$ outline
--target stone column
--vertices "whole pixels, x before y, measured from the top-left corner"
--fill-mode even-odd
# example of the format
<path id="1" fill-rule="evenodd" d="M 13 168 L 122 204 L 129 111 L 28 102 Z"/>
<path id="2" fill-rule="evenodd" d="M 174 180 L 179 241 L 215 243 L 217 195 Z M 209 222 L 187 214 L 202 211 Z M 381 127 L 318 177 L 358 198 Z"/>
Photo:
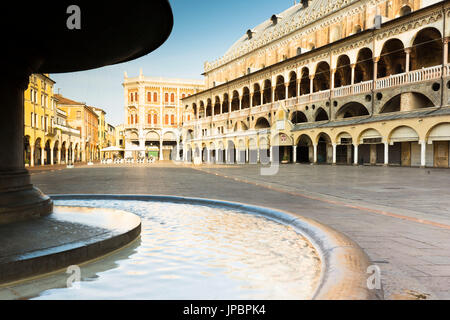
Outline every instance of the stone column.
<path id="1" fill-rule="evenodd" d="M 44 158 L 44 151 L 46 150 L 41 147 L 40 150 L 40 160 L 41 166 L 44 166 L 45 165 Z"/>
<path id="2" fill-rule="evenodd" d="M 330 87 L 332 91 L 335 87 L 335 77 L 336 69 L 332 69 L 331 72 L 331 82 Z"/>
<path id="3" fill-rule="evenodd" d="M 317 151 L 318 146 L 317 144 L 313 144 L 313 163 L 316 164 L 317 164 L 318 160 L 318 149 Z"/>
<path id="4" fill-rule="evenodd" d="M 389 164 L 389 144 L 390 143 L 386 142 L 384 144 L 384 166 L 388 166 Z"/>
<path id="5" fill-rule="evenodd" d="M 260 86 L 260 98 L 261 96 L 260 101 L 260 105 L 263 105 L 264 103 L 263 97 L 264 91 Z"/>
<path id="6" fill-rule="evenodd" d="M 30 144 L 30 167 L 34 167 L 34 150 L 35 146 Z"/>
<path id="7" fill-rule="evenodd" d="M 31 184 L 29 172 L 25 169 L 24 158 L 24 92 L 28 86 L 29 75 L 25 73 L 20 74 L 19 70 L 15 70 L 10 73 L 7 71 L 8 80 L 2 83 L 0 87 L 0 96 L 2 108 L 2 115 L 0 118 L 0 137 L 4 138 L 2 142 L 2 151 L 0 154 L 0 224 L 8 223 L 21 220 L 47 215 L 51 213 L 53 208 L 53 203 L 50 198 L 43 194 Z"/>
<path id="8" fill-rule="evenodd" d="M 176 161 L 180 161 L 180 145 L 179 140 L 177 140 L 176 149 L 176 154 L 175 159 Z"/>
<path id="9" fill-rule="evenodd" d="M 163 153 L 163 141 L 161 138 L 160 143 L 160 151 L 159 160 L 162 161 L 164 160 Z"/>
<path id="10" fill-rule="evenodd" d="M 310 93 L 311 95 L 314 91 L 314 79 L 315 75 L 311 75 L 309 76 L 310 80 Z"/>
<path id="11" fill-rule="evenodd" d="M 405 48 L 404 50 L 406 54 L 405 73 L 406 71 L 406 73 L 410 71 L 410 62 L 411 48 L 409 47 L 410 48 Z"/>
<path id="12" fill-rule="evenodd" d="M 378 63 L 380 59 L 380 57 L 374 57 L 373 60 L 374 64 L 373 71 L 374 72 L 373 75 L 373 81 L 376 81 L 377 80 L 378 68 Z M 375 85 L 374 88 L 375 90 Z"/>
<path id="13" fill-rule="evenodd" d="M 448 63 L 448 46 L 449 38 L 444 38 L 443 43 L 443 49 L 444 55 L 443 62 L 444 60 L 444 65 L 447 65 Z"/>
<path id="14" fill-rule="evenodd" d="M 274 148 L 272 145 L 270 148 L 270 155 L 269 160 L 271 164 L 273 162 L 273 158 Z"/>
<path id="15" fill-rule="evenodd" d="M 257 158 L 256 161 L 258 165 L 260 162 L 260 150 L 258 147 L 257 152 Z"/>
<path id="16" fill-rule="evenodd" d="M 356 64 L 351 64 L 351 85 L 353 86 L 355 83 L 355 72 Z"/>
<path id="17" fill-rule="evenodd" d="M 66 146 L 65 153 L 65 163 L 67 166 L 68 162 L 68 149 Z"/>
<path id="18" fill-rule="evenodd" d="M 54 148 L 51 148 L 50 151 L 50 165 L 53 165 L 54 163 Z"/>
<path id="19" fill-rule="evenodd" d="M 359 145 L 355 144 L 354 145 L 354 165 L 358 165 L 358 149 Z"/>
<path id="20" fill-rule="evenodd" d="M 293 163 L 297 163 L 297 146 L 293 146 Z"/>
<path id="21" fill-rule="evenodd" d="M 246 163 L 249 163 L 249 150 L 247 147 L 245 151 L 246 153 Z"/>
<path id="22" fill-rule="evenodd" d="M 426 146 L 427 144 L 425 140 L 419 142 L 421 146 L 421 168 L 425 168 L 426 166 Z"/>
<path id="23" fill-rule="evenodd" d="M 285 99 L 286 101 L 289 97 L 288 98 L 289 88 L 289 83 L 285 83 Z"/>
<path id="24" fill-rule="evenodd" d="M 61 164 L 61 154 L 60 149 L 57 149 L 57 163 L 58 165 Z"/>
<path id="25" fill-rule="evenodd" d="M 337 161 L 337 146 L 336 144 L 332 144 L 332 165 L 336 165 Z"/>

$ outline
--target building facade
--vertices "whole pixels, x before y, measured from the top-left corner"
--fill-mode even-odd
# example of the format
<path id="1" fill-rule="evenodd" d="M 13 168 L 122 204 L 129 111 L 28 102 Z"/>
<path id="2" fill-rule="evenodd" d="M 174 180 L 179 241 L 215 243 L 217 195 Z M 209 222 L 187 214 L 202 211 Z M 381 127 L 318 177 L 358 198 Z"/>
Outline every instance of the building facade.
<path id="1" fill-rule="evenodd" d="M 106 113 L 103 109 L 94 107 L 91 107 L 97 115 L 98 117 L 98 146 L 97 150 L 99 159 L 101 159 L 102 155 L 101 151 L 100 150 L 109 146 L 108 143 L 107 137 L 108 131 L 108 129 L 106 121 Z"/>
<path id="2" fill-rule="evenodd" d="M 183 119 L 183 108 L 180 100 L 205 89 L 203 81 L 198 80 L 176 79 L 144 77 L 141 70 L 139 77 L 128 78 L 126 72 L 123 85 L 124 89 L 125 123 L 123 130 L 125 153 L 125 158 L 140 157 L 155 157 L 161 160 L 171 160 L 179 155 L 181 140 L 181 127 Z"/>
<path id="3" fill-rule="evenodd" d="M 29 85 L 24 95 L 24 153 L 25 157 L 24 161 L 26 166 L 33 166 L 49 165 L 73 162 L 77 160 L 75 156 L 76 151 L 80 144 L 80 132 L 67 125 L 65 112 L 57 108 L 58 98 L 53 92 L 55 82 L 49 78 L 49 74 L 32 74 L 30 77 Z"/>
<path id="4" fill-rule="evenodd" d="M 449 101 L 450 73 L 448 40 L 450 35 L 450 2 L 428 0 L 356 1 L 304 0 L 281 13 L 274 15 L 257 27 L 250 29 L 218 60 L 205 63 L 205 78 L 207 89 L 183 99 L 184 111 L 183 136 L 185 161 L 212 162 L 268 162 L 272 161 L 341 164 L 357 164 L 449 167 L 450 115 Z"/>
<path id="5" fill-rule="evenodd" d="M 79 102 L 66 98 L 61 95 L 56 95 L 58 108 L 64 111 L 67 117 L 67 123 L 81 133 L 81 141 L 79 150 L 76 151 L 79 152 L 79 159 L 84 162 L 90 162 L 98 160 L 100 155 L 99 150 L 99 136 L 98 131 L 99 117 L 92 107 L 83 102 Z"/>

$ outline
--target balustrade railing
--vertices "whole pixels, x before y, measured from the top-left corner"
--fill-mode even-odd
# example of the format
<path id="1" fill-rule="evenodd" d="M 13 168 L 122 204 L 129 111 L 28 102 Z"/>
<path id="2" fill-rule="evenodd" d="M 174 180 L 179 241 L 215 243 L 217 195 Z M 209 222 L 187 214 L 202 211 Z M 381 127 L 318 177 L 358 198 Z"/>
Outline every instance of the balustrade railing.
<path id="1" fill-rule="evenodd" d="M 336 88 L 332 90 L 326 90 L 291 98 L 284 100 L 258 106 L 254 106 L 249 109 L 240 110 L 229 113 L 214 116 L 214 120 L 223 120 L 228 118 L 228 114 L 232 118 L 236 118 L 249 115 L 268 112 L 279 107 L 279 103 L 286 103 L 286 107 L 294 107 L 298 105 L 324 100 L 369 92 L 373 89 L 383 89 L 412 83 L 416 83 L 438 79 L 442 76 L 450 77 L 450 64 L 443 66 L 435 66 L 411 71 L 406 73 L 398 74 L 376 80 L 375 82 L 371 80 L 362 82 L 348 86 Z M 211 121 L 210 117 L 200 120 L 201 124 Z M 189 121 L 185 125 L 192 125 L 196 121 Z"/>
<path id="2" fill-rule="evenodd" d="M 325 90 L 323 91 L 316 92 L 312 94 L 311 95 L 311 101 L 319 101 L 329 99 L 330 97 L 331 90 Z"/>
<path id="3" fill-rule="evenodd" d="M 345 86 L 333 89 L 332 92 L 332 97 L 339 97 L 346 96 L 352 94 L 352 85 L 347 85 L 349 86 Z"/>
<path id="4" fill-rule="evenodd" d="M 432 67 L 424 68 L 417 70 L 415 70 L 405 73 L 393 75 L 380 79 L 376 80 L 376 89 L 383 89 L 401 85 L 420 82 L 425 81 L 433 80 L 441 77 L 442 73 L 442 66 L 434 66 Z"/>

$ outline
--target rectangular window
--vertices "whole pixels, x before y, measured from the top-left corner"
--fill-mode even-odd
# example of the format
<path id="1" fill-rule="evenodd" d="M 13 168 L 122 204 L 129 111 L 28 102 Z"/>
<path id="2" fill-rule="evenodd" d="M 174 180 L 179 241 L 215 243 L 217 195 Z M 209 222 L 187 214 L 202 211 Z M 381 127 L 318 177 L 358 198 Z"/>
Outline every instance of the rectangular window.
<path id="1" fill-rule="evenodd" d="M 34 127 L 34 114 L 32 111 L 31 116 L 31 127 Z"/>

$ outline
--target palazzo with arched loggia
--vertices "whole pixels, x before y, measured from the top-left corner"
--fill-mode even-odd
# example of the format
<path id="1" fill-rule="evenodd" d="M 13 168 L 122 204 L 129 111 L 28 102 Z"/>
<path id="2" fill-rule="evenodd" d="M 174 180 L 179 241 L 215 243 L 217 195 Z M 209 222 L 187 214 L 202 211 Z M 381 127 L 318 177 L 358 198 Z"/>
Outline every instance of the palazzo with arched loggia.
<path id="1" fill-rule="evenodd" d="M 181 99 L 196 93 L 205 88 L 202 80 L 195 80 L 160 78 L 144 77 L 141 69 L 139 76 L 134 78 L 129 78 L 126 73 L 123 85 L 124 89 L 125 123 L 124 127 L 125 149 L 125 158 L 165 160 L 179 160 L 182 155 L 182 142 L 180 128 L 182 124 L 182 108 L 180 103 Z M 202 104 L 202 112 L 212 116 L 212 101 L 208 100 L 207 105 Z"/>
<path id="2" fill-rule="evenodd" d="M 320 0 L 310 1 L 309 6 L 298 4 L 281 13 L 278 23 L 268 20 L 252 30 L 251 35 L 244 35 L 220 60 L 205 64 L 205 73 L 208 89 L 183 99 L 184 110 L 183 139 L 193 151 L 197 147 L 209 156 L 200 157 L 196 162 L 265 163 L 272 161 L 304 163 L 418 166 L 449 167 L 450 115 L 450 72 L 448 40 L 450 36 L 450 4 L 440 1 L 392 1 L 390 8 L 380 1 L 346 1 L 345 5 L 327 7 L 318 13 L 315 20 L 308 23 L 307 15 Z M 375 25 L 380 16 L 383 24 Z M 269 28 L 280 32 L 267 32 Z"/>

